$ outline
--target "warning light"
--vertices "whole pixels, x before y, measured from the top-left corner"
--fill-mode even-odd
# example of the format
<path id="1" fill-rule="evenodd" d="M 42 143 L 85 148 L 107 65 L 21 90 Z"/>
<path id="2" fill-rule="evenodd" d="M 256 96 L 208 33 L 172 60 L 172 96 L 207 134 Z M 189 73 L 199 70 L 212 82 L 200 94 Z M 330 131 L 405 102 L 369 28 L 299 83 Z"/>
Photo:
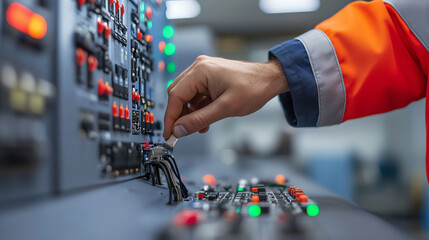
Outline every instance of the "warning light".
<path id="1" fill-rule="evenodd" d="M 319 209 L 317 205 L 312 204 L 308 206 L 307 205 L 306 213 L 307 211 L 307 215 L 311 217 L 316 216 L 319 214 Z"/>
<path id="2" fill-rule="evenodd" d="M 176 70 L 176 65 L 172 62 L 171 62 L 167 64 L 167 72 L 171 74 L 175 72 Z"/>
<path id="3" fill-rule="evenodd" d="M 174 32 L 174 28 L 170 25 L 166 25 L 163 29 L 163 36 L 167 39 L 171 38 L 172 36 L 173 38 Z"/>
<path id="4" fill-rule="evenodd" d="M 204 175 L 202 180 L 203 180 L 204 183 L 212 186 L 216 185 L 216 179 L 213 175 L 209 174 L 205 174 L 207 175 Z"/>
<path id="5" fill-rule="evenodd" d="M 9 5 L 6 14 L 6 19 L 9 25 L 18 30 L 26 34 L 35 39 L 42 39 L 46 35 L 47 29 L 47 25 L 46 21 L 43 16 L 32 12 L 32 11 L 21 4 L 14 2 Z"/>
<path id="6" fill-rule="evenodd" d="M 174 80 L 169 80 L 167 83 L 167 90 L 168 88 L 168 87 L 172 84 Z"/>
<path id="7" fill-rule="evenodd" d="M 175 45 L 173 43 L 169 43 L 167 44 L 166 45 L 164 51 L 165 54 L 169 56 L 174 54 L 176 49 Z"/>
<path id="8" fill-rule="evenodd" d="M 277 176 L 276 174 L 275 181 L 276 183 L 281 185 L 284 184 L 285 184 L 286 180 L 286 179 L 282 174 L 278 174 Z"/>
<path id="9" fill-rule="evenodd" d="M 164 51 L 166 44 L 164 41 L 160 41 L 162 42 L 159 42 L 158 47 L 161 52 L 164 53 Z"/>
<path id="10" fill-rule="evenodd" d="M 154 38 L 150 35 L 147 35 L 146 38 L 146 42 L 151 42 L 153 39 Z"/>
<path id="11" fill-rule="evenodd" d="M 248 209 L 248 212 L 250 216 L 254 217 L 258 217 L 261 213 L 261 208 L 257 205 L 250 205 Z"/>
<path id="12" fill-rule="evenodd" d="M 165 69 L 165 65 L 164 61 L 160 61 L 158 64 L 158 67 L 159 71 L 164 71 Z"/>

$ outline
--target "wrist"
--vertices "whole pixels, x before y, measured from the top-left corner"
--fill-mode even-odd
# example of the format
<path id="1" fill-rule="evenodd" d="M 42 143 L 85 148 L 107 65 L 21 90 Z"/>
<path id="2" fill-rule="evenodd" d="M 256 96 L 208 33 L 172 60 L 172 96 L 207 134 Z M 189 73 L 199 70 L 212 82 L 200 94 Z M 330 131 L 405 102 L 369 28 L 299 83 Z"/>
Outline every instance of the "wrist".
<path id="1" fill-rule="evenodd" d="M 274 96 L 284 93 L 288 91 L 289 91 L 289 86 L 287 81 L 286 76 L 280 63 L 276 58 L 265 63 L 267 67 L 267 74 L 268 74 L 267 78 L 270 83 L 270 89 L 271 89 Z"/>

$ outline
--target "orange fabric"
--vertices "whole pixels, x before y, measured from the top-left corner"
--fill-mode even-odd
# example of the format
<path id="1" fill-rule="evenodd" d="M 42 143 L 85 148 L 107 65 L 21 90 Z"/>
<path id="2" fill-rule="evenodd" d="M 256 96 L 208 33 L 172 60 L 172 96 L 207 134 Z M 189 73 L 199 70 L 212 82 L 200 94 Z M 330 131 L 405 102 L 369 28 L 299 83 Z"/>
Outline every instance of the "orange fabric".
<path id="1" fill-rule="evenodd" d="M 415 36 L 393 7 L 379 0 L 369 2 L 353 2 L 332 17 L 315 27 L 322 30 L 330 39 L 336 51 L 343 77 L 346 90 L 346 106 L 343 121 L 375 114 L 382 113 L 403 107 L 426 96 L 429 67 L 429 53 Z M 429 123 L 428 103 L 426 109 L 426 126 Z M 427 172 L 428 174 L 428 152 L 426 153 Z M 427 151 L 429 146 L 427 141 Z"/>

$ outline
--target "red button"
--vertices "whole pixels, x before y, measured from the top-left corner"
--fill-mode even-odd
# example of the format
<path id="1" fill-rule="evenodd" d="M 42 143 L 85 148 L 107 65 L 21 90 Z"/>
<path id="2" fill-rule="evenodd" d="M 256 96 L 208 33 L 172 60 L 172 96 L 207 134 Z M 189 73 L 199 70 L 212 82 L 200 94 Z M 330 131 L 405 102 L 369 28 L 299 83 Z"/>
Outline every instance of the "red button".
<path id="1" fill-rule="evenodd" d="M 119 0 L 115 0 L 115 11 L 118 11 L 120 7 Z"/>
<path id="2" fill-rule="evenodd" d="M 125 119 L 129 120 L 129 111 L 128 106 L 125 106 L 125 111 L 124 109 L 125 113 Z"/>
<path id="3" fill-rule="evenodd" d="M 146 123 L 150 123 L 150 117 L 148 112 L 145 112 L 145 121 Z"/>
<path id="4" fill-rule="evenodd" d="M 111 33 L 111 30 L 107 22 L 104 23 L 105 34 L 105 38 L 108 39 Z"/>
<path id="5" fill-rule="evenodd" d="M 300 195 L 298 198 L 298 202 L 300 203 L 304 203 L 308 202 L 308 196 L 303 194 L 304 195 Z"/>
<path id="6" fill-rule="evenodd" d="M 98 91 L 99 95 L 103 95 L 106 91 L 106 88 L 104 83 L 102 79 L 100 78 L 98 81 Z"/>
<path id="7" fill-rule="evenodd" d="M 107 96 L 111 95 L 113 93 L 113 89 L 109 84 L 108 82 L 105 82 L 105 87 L 106 91 L 105 89 L 106 95 L 109 95 Z"/>
<path id="8" fill-rule="evenodd" d="M 294 198 L 298 198 L 299 195 L 297 194 L 303 194 L 303 191 L 299 189 L 298 189 L 294 191 L 292 195 Z"/>
<path id="9" fill-rule="evenodd" d="M 259 203 L 260 201 L 260 199 L 258 195 L 253 195 L 251 198 L 251 202 L 254 203 Z"/>
<path id="10" fill-rule="evenodd" d="M 150 35 L 147 35 L 146 38 L 146 42 L 151 42 L 153 39 L 154 38 Z"/>
<path id="11" fill-rule="evenodd" d="M 81 7 L 84 3 L 85 5 L 86 0 L 78 0 L 78 3 Z"/>
<path id="12" fill-rule="evenodd" d="M 199 193 L 198 195 L 198 199 L 203 199 L 204 198 L 204 194 L 203 193 Z"/>
<path id="13" fill-rule="evenodd" d="M 112 116 L 114 117 L 118 117 L 118 108 L 115 101 L 114 101 L 112 105 Z"/>
<path id="14" fill-rule="evenodd" d="M 104 29 L 104 22 L 100 19 L 102 18 L 97 18 L 97 30 L 100 35 L 103 31 Z"/>
<path id="15" fill-rule="evenodd" d="M 124 108 L 121 104 L 119 107 L 119 116 L 120 118 L 124 118 Z"/>
<path id="16" fill-rule="evenodd" d="M 86 58 L 86 54 L 84 50 L 81 48 L 77 48 L 76 51 L 76 58 L 78 66 L 82 66 L 85 62 Z"/>
<path id="17" fill-rule="evenodd" d="M 150 123 L 153 124 L 154 124 L 154 115 L 152 111 L 150 114 Z"/>
<path id="18" fill-rule="evenodd" d="M 137 28 L 137 40 L 140 41 L 142 39 L 143 35 L 140 29 L 141 28 Z"/>
<path id="19" fill-rule="evenodd" d="M 152 19 L 152 9 L 149 7 L 147 7 L 146 10 L 146 15 L 148 19 Z"/>
<path id="20" fill-rule="evenodd" d="M 258 193 L 258 188 L 256 187 L 252 187 L 252 192 L 254 192 Z"/>
<path id="21" fill-rule="evenodd" d="M 112 5 L 114 2 L 114 0 L 109 0 L 109 5 Z"/>
<path id="22" fill-rule="evenodd" d="M 88 58 L 88 67 L 90 72 L 92 72 L 96 70 L 98 66 L 98 61 L 94 56 L 90 55 Z"/>
<path id="23" fill-rule="evenodd" d="M 203 214 L 201 210 L 191 209 L 186 209 L 188 210 L 183 210 L 176 215 L 173 221 L 173 222 L 176 227 L 183 227 L 194 226 L 199 223 L 202 219 L 203 218 Z"/>
<path id="24" fill-rule="evenodd" d="M 125 9 L 123 3 L 121 6 L 121 16 L 123 16 L 125 12 Z"/>
<path id="25" fill-rule="evenodd" d="M 291 195 L 292 193 L 291 194 L 292 190 L 296 190 L 296 186 L 290 186 L 288 189 L 288 191 Z"/>
<path id="26" fill-rule="evenodd" d="M 149 148 L 150 146 L 148 142 L 145 142 L 144 144 L 144 148 Z"/>

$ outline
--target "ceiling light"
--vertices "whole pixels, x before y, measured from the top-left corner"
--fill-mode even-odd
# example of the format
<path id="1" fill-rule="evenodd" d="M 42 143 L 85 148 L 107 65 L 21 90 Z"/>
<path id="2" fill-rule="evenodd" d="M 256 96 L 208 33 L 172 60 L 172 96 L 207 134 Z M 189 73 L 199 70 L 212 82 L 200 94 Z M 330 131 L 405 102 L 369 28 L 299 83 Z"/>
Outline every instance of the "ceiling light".
<path id="1" fill-rule="evenodd" d="M 261 9 L 264 13 L 270 14 L 281 13 L 304 12 L 312 12 L 317 10 L 320 6 L 320 0 L 260 0 L 259 5 Z"/>
<path id="2" fill-rule="evenodd" d="M 166 2 L 167 9 L 166 14 L 168 19 L 179 19 L 194 18 L 198 16 L 200 14 L 201 10 L 200 4 L 195 0 L 170 0 Z"/>

